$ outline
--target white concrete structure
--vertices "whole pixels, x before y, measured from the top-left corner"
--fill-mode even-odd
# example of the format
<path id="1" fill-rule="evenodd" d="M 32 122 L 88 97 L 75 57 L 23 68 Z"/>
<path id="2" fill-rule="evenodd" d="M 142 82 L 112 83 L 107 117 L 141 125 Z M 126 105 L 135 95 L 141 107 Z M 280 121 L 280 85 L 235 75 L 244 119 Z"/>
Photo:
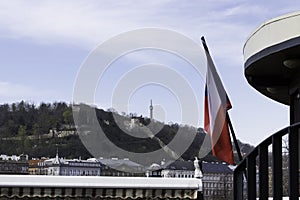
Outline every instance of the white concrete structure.
<path id="1" fill-rule="evenodd" d="M 294 38 L 299 37 L 300 29 L 300 12 L 295 12 L 297 13 L 292 13 L 275 18 L 271 19 L 272 20 L 267 21 L 258 27 L 248 38 L 244 46 L 244 58 L 246 62 L 250 57 L 259 52 L 267 48 Z"/>
<path id="2" fill-rule="evenodd" d="M 159 198 L 182 198 L 197 199 L 198 192 L 202 190 L 202 185 L 200 179 L 190 179 L 174 178 L 170 179 L 154 178 L 132 177 L 85 177 L 63 176 L 40 176 L 28 175 L 24 176 L 2 175 L 0 178 L 0 197 L 76 197 L 82 197 L 119 198 L 125 199 L 128 198 L 150 198 L 154 199 Z"/>
<path id="3" fill-rule="evenodd" d="M 244 46 L 245 71 L 245 75 L 250 85 L 251 85 L 261 93 L 274 100 L 287 105 L 291 105 L 291 94 L 297 96 L 294 91 L 299 87 L 299 78 L 294 74 L 297 74 L 300 66 L 300 55 L 299 51 L 300 47 L 300 12 L 296 12 L 281 16 L 270 20 L 264 23 L 255 30 L 249 37 Z"/>

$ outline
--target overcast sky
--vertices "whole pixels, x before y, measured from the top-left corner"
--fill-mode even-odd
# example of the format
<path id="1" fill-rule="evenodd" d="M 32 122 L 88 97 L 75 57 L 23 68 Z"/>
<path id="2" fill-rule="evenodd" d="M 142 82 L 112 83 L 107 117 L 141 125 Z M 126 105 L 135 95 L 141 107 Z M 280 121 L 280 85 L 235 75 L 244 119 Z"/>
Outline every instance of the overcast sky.
<path id="1" fill-rule="evenodd" d="M 163 0 L 141 1 L 133 0 L 111 1 L 107 0 L 83 1 L 35 1 L 0 1 L 0 64 L 1 68 L 0 79 L 0 103 L 9 103 L 23 100 L 35 103 L 61 101 L 71 103 L 74 85 L 81 66 L 92 50 L 112 37 L 124 32 L 147 27 L 153 27 L 172 30 L 185 35 L 200 43 L 200 36 L 205 36 L 211 53 L 224 85 L 231 100 L 233 107 L 230 113 L 238 138 L 244 142 L 256 145 L 273 132 L 287 126 L 289 122 L 289 112 L 288 107 L 275 102 L 263 96 L 249 86 L 244 76 L 243 46 L 247 38 L 260 24 L 274 17 L 299 10 L 300 2 L 287 0 L 283 1 L 231 1 L 227 0 L 217 1 Z M 115 62 L 112 68 L 99 84 L 95 98 L 95 105 L 105 109 L 111 108 L 110 96 L 114 86 L 114 80 L 119 80 L 127 70 L 131 70 L 130 65 L 134 67 L 148 63 L 158 63 L 172 67 L 190 81 L 198 105 L 199 119 L 197 123 L 191 121 L 191 125 L 203 127 L 203 95 L 204 81 L 195 75 L 192 69 L 177 56 L 170 55 L 165 52 L 155 52 L 145 50 L 141 52 L 135 52 Z M 150 99 L 153 99 L 154 109 L 154 117 L 165 122 L 182 123 L 182 117 L 180 113 L 180 101 L 173 92 L 157 84 L 150 84 L 132 91 L 130 98 L 125 100 L 128 104 L 127 109 L 119 111 L 130 112 L 149 116 L 148 110 Z"/>

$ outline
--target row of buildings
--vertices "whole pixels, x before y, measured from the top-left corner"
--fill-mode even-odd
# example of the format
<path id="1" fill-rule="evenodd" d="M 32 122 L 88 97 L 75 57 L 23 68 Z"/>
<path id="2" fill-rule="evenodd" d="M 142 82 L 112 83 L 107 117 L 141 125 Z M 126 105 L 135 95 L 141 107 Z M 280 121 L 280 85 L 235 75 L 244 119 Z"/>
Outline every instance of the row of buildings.
<path id="1" fill-rule="evenodd" d="M 23 174 L 40 175 L 63 176 L 135 176 L 150 177 L 173 178 L 194 178 L 195 170 L 194 162 L 190 161 L 161 162 L 159 165 L 155 163 L 148 167 L 143 166 L 128 159 L 123 159 L 113 158 L 109 159 L 101 158 L 98 159 L 92 158 L 85 160 L 79 158 L 77 159 L 70 159 L 60 158 L 58 152 L 54 158 L 45 158 L 28 160 L 28 156 L 20 155 L 22 156 L 10 156 L 0 155 L 0 174 Z M 205 199 L 227 199 L 232 195 L 233 175 L 233 169 L 229 165 L 222 163 L 212 163 L 202 162 L 201 170 L 203 175 L 202 180 L 203 188 L 203 192 Z"/>

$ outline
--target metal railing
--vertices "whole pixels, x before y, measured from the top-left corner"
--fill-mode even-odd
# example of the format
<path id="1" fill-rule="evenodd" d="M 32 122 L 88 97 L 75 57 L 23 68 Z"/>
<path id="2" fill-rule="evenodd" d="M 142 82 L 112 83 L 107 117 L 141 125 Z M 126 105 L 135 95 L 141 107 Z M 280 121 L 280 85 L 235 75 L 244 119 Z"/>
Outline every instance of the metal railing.
<path id="1" fill-rule="evenodd" d="M 283 184 L 287 185 L 287 191 L 285 195 L 293 199 L 298 199 L 299 193 L 299 143 L 298 139 L 300 131 L 300 123 L 296 123 L 279 131 L 269 137 L 261 143 L 246 157 L 241 161 L 234 171 L 234 181 L 233 196 L 234 200 L 240 200 L 244 199 L 253 200 L 259 199 L 266 200 L 271 196 L 275 200 L 283 198 Z M 283 167 L 283 155 L 288 164 L 287 166 Z M 286 174 L 288 180 L 283 180 L 284 171 Z M 285 146 L 283 146 L 283 137 L 285 141 Z"/>

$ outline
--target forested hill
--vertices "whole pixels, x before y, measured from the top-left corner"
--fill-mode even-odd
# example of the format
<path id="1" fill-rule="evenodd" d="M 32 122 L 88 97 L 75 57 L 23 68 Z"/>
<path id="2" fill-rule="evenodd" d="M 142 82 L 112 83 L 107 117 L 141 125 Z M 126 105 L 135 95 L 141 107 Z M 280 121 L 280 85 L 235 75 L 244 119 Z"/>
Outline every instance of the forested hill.
<path id="1" fill-rule="evenodd" d="M 56 102 L 52 104 L 48 103 L 41 103 L 38 107 L 34 104 L 22 101 L 18 103 L 6 104 L 0 105 L 0 137 L 7 137 L 16 136 L 21 134 L 30 135 L 37 135 L 44 134 L 48 133 L 50 129 L 56 128 L 58 129 L 62 128 L 64 124 L 73 124 L 72 111 L 71 106 L 63 102 Z"/>
<path id="2" fill-rule="evenodd" d="M 68 158 L 87 158 L 91 156 L 82 143 L 75 128 L 73 119 L 72 106 L 63 102 L 47 103 L 42 103 L 37 106 L 31 103 L 22 101 L 18 103 L 6 104 L 0 105 L 0 154 L 27 154 L 31 157 L 53 157 L 58 147 L 61 156 Z M 203 129 L 184 125 L 172 124 L 165 124 L 155 121 L 150 123 L 150 119 L 140 116 L 121 114 L 119 114 L 112 109 L 105 111 L 101 109 L 96 109 L 96 113 L 98 122 L 108 138 L 116 145 L 126 150 L 133 152 L 149 152 L 161 148 L 161 143 L 168 144 L 175 136 L 180 128 L 186 134 L 193 134 L 194 140 L 182 157 L 186 160 L 192 160 L 198 153 L 205 135 Z M 155 132 L 155 138 L 151 137 L 140 138 L 132 137 L 136 134 L 149 134 L 143 131 L 144 126 L 149 127 L 151 131 Z M 95 109 L 82 104 L 77 106 L 81 111 L 84 116 L 84 110 L 89 109 Z M 245 145 L 241 143 L 245 148 L 243 153 L 247 153 L 253 148 L 249 145 Z M 216 161 L 213 156 L 209 155 L 204 160 L 211 161 Z M 132 132 L 130 134 L 124 133 L 128 131 Z"/>

